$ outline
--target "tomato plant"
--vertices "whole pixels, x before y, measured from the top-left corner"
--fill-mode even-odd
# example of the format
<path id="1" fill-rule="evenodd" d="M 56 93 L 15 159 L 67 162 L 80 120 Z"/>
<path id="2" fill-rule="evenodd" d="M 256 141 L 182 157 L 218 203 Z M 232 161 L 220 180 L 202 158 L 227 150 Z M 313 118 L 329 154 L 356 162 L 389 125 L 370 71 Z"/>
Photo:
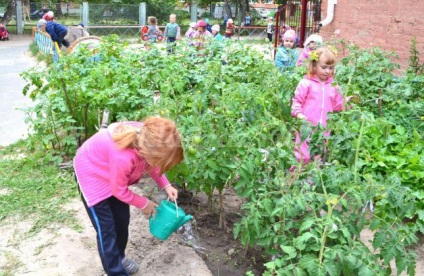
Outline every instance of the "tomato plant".
<path id="1" fill-rule="evenodd" d="M 168 117 L 175 120 L 182 134 L 186 156 L 184 162 L 166 174 L 172 181 L 192 190 L 206 192 L 212 209 L 214 190 L 219 192 L 220 225 L 225 228 L 224 188 L 230 185 L 245 199 L 241 221 L 235 227 L 234 234 L 243 244 L 260 247 L 271 256 L 264 275 L 375 275 L 391 273 L 390 261 L 395 260 L 398 273 L 405 271 L 412 276 L 414 272 L 414 255 L 409 246 L 417 242 L 415 232 L 424 230 L 423 193 L 423 108 L 421 78 L 415 75 L 396 78 L 392 74 L 397 65 L 390 59 L 394 56 L 379 49 L 364 50 L 353 46 L 337 68 L 337 81 L 346 95 L 360 95 L 361 101 L 344 112 L 331 115 L 328 126 L 332 133 L 329 138 L 322 135 L 322 127 L 313 128 L 292 118 L 290 114 L 291 99 L 297 84 L 306 72 L 302 66 L 291 73 L 279 73 L 270 60 L 264 59 L 261 53 L 243 44 L 227 41 L 219 51 L 207 48 L 199 56 L 194 48 L 180 43 L 174 55 L 165 55 L 153 45 L 149 52 L 129 50 L 112 36 L 102 44 L 99 58 L 93 61 L 83 50 L 80 54 L 67 56 L 46 72 L 28 72 L 24 76 L 36 86 L 34 91 L 25 90 L 39 102 L 32 110 L 36 115 L 31 118 L 36 134 L 45 145 L 55 150 L 59 144 L 62 153 L 72 155 L 79 144 L 96 131 L 99 110 L 108 108 L 113 115 L 112 120 L 135 120 L 154 115 Z M 293 133 L 301 128 L 312 134 L 311 152 L 322 154 L 322 162 L 315 161 L 300 169 L 293 155 Z M 370 250 L 359 237 L 365 227 L 376 232 Z M 160 101 L 153 101 L 154 90 L 160 90 Z M 42 75 L 47 82 L 40 81 Z"/>

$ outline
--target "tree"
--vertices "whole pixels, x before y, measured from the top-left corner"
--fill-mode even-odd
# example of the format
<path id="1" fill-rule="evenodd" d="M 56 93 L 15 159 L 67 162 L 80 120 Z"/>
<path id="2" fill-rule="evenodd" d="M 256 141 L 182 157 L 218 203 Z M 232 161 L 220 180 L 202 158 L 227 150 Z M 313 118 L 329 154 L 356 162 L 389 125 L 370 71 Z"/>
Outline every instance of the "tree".
<path id="1" fill-rule="evenodd" d="M 13 16 L 13 11 L 15 10 L 16 4 L 16 0 L 9 0 L 6 10 L 2 19 L 1 22 L 6 25 L 12 20 Z"/>

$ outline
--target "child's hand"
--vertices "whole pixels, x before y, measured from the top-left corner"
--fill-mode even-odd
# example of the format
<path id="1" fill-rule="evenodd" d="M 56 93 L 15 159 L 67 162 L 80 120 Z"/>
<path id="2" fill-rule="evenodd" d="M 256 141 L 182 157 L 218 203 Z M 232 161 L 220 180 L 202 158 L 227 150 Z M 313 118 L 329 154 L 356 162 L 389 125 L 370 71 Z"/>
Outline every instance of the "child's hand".
<path id="1" fill-rule="evenodd" d="M 170 185 L 170 186 L 165 187 L 165 191 L 169 198 L 169 200 L 174 201 L 178 198 L 178 190 L 174 188 L 174 187 Z"/>
<path id="2" fill-rule="evenodd" d="M 150 200 L 149 199 L 147 206 L 141 210 L 145 217 L 148 219 L 156 214 L 156 210 L 155 207 L 159 205 L 156 203 Z"/>

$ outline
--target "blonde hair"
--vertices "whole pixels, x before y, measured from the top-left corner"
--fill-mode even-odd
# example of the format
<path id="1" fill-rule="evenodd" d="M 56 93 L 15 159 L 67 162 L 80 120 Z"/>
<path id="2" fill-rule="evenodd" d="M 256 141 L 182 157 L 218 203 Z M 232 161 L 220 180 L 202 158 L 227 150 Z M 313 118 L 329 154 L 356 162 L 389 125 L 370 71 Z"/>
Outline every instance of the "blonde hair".
<path id="1" fill-rule="evenodd" d="M 170 14 L 170 18 L 173 17 L 175 17 L 176 19 L 176 14 Z"/>
<path id="2" fill-rule="evenodd" d="M 312 59 L 310 58 L 307 75 L 310 77 L 314 76 L 316 73 L 316 67 L 321 59 L 321 58 L 325 60 L 325 64 L 328 65 L 334 65 L 335 63 L 336 57 L 334 53 L 328 48 L 324 46 L 319 47 L 310 53 L 311 56 L 314 55 L 318 57 L 317 59 Z"/>
<path id="3" fill-rule="evenodd" d="M 149 16 L 148 19 L 149 24 L 153 24 L 151 25 L 157 24 L 157 20 L 156 17 L 152 16 Z"/>
<path id="4" fill-rule="evenodd" d="M 140 156 L 144 158 L 149 166 L 153 169 L 157 167 L 159 168 L 160 174 L 162 174 L 181 162 L 184 158 L 181 136 L 173 122 L 169 119 L 156 117 L 150 117 L 143 121 L 143 126 L 139 128 L 132 126 L 121 124 L 116 127 L 112 137 L 119 148 L 134 148 L 138 150 Z"/>

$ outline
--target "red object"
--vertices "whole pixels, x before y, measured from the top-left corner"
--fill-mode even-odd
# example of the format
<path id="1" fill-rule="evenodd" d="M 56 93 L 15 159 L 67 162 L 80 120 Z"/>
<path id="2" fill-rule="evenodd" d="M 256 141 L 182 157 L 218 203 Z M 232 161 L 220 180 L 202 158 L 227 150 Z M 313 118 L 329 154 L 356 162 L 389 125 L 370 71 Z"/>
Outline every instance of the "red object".
<path id="1" fill-rule="evenodd" d="M 203 20 L 199 20 L 196 25 L 198 26 L 196 27 L 206 27 L 207 25 L 207 23 Z"/>
<path id="2" fill-rule="evenodd" d="M 8 40 L 8 32 L 6 28 L 4 27 L 0 27 L 0 40 Z"/>

